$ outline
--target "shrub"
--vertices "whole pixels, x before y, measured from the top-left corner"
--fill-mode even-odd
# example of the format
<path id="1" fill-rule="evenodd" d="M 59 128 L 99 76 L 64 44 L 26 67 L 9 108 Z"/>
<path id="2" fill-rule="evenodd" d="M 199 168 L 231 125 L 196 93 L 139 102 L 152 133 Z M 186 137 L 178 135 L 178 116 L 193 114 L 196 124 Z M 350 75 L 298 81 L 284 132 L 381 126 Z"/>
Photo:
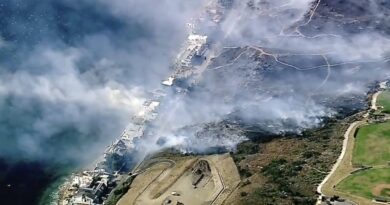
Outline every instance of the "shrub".
<path id="1" fill-rule="evenodd" d="M 322 154 L 316 151 L 310 150 L 309 151 L 305 151 L 303 154 L 304 159 L 305 158 L 309 158 L 314 157 L 321 155 Z"/>
<path id="2" fill-rule="evenodd" d="M 246 192 L 241 192 L 240 195 L 242 197 L 244 197 L 248 195 L 248 193 Z"/>

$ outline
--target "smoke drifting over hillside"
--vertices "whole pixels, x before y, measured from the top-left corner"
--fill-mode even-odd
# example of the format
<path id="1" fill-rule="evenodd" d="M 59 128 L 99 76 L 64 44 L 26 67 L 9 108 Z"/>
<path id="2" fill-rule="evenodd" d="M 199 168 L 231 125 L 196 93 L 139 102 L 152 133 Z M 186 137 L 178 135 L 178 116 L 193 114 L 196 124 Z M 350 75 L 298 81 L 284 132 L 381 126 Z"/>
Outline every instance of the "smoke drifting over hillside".
<path id="1" fill-rule="evenodd" d="M 160 87 L 160 82 L 170 74 L 170 64 L 188 33 L 186 23 L 202 9 L 200 1 L 165 0 L 161 1 L 105 0 L 25 1 L 5 0 L 0 8 L 0 47 L 2 59 L 0 63 L 0 117 L 1 157 L 50 159 L 57 158 L 61 152 L 61 159 L 78 160 L 86 153 L 85 160 L 100 152 L 104 146 L 118 136 L 130 119 L 130 115 L 136 112 L 147 97 L 145 91 Z M 197 149 L 221 145 L 233 146 L 244 137 L 236 126 L 258 126 L 275 133 L 297 131 L 318 125 L 323 118 L 337 113 L 339 98 L 351 96 L 364 97 L 368 84 L 386 77 L 389 73 L 388 65 L 384 61 L 388 54 L 388 31 L 383 31 L 375 26 L 377 19 L 388 22 L 389 7 L 384 8 L 379 1 L 371 1 L 365 15 L 371 16 L 372 22 L 353 22 L 355 16 L 345 16 L 348 9 L 326 13 L 328 7 L 336 5 L 327 1 L 314 2 L 307 0 L 251 1 L 237 1 L 221 26 L 221 35 L 216 37 L 226 49 L 211 62 L 196 86 L 187 95 L 167 97 L 159 111 L 159 118 L 153 123 L 156 133 L 153 141 L 165 136 L 168 145 L 184 143 Z M 228 126 L 227 128 L 209 128 L 213 127 Z M 199 143 L 206 138 L 208 143 Z M 322 15 L 333 15 L 329 19 Z M 339 3 L 345 6 L 351 3 Z"/>
<path id="2" fill-rule="evenodd" d="M 196 86 L 185 84 L 180 87 L 190 87 L 190 93 L 184 97 L 171 99 L 169 105 L 160 111 L 160 119 L 156 122 L 158 128 L 156 132 L 168 138 L 167 146 L 179 142 L 186 148 L 192 150 L 204 150 L 210 147 L 221 146 L 233 146 L 243 139 L 243 133 L 236 130 L 257 129 L 273 133 L 300 132 L 304 129 L 320 125 L 324 117 L 350 114 L 366 107 L 366 95 L 372 83 L 386 78 L 390 75 L 389 62 L 389 31 L 384 22 L 389 23 L 389 18 L 382 18 L 389 14 L 390 4 L 383 1 L 362 1 L 358 3 L 351 1 L 313 1 L 309 0 L 277 1 L 255 1 L 237 1 L 223 23 L 221 35 L 217 38 L 225 49 L 213 59 Z M 239 129 L 223 129 L 225 125 L 241 127 Z M 177 131 L 178 127 L 183 127 L 188 132 Z M 211 123 L 202 128 L 201 123 Z M 151 144 L 148 140 L 147 145 Z"/>

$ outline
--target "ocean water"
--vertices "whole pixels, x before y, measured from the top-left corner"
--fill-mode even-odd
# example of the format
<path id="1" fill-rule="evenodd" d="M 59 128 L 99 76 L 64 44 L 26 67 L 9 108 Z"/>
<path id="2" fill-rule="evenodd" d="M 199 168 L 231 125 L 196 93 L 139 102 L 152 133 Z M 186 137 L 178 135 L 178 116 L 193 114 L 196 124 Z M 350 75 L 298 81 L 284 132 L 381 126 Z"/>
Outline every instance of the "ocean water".
<path id="1" fill-rule="evenodd" d="M 33 162 L 19 162 L 11 164 L 1 160 L 0 163 L 0 192 L 1 204 L 38 204 L 43 195 L 44 198 L 41 204 L 47 204 L 52 199 L 48 196 L 44 196 L 45 190 L 48 193 L 53 191 L 58 186 L 57 184 L 61 182 L 61 176 L 65 176 L 70 167 L 59 167 L 55 169 L 49 169 L 48 166 L 41 163 Z"/>
<path id="2" fill-rule="evenodd" d="M 58 205 L 58 201 L 59 197 L 58 193 L 62 186 L 70 176 L 71 175 L 65 174 L 58 178 L 48 186 L 47 186 L 45 190 L 39 199 L 38 204 L 39 205 Z"/>
<path id="3" fill-rule="evenodd" d="M 133 87 L 155 88 L 167 75 L 174 51 L 179 47 L 187 32 L 184 22 L 179 14 L 175 15 L 172 7 L 183 1 L 166 1 L 158 7 L 146 1 L 51 0 L 0 0 L 0 192 L 1 204 L 25 205 L 36 204 L 49 204 L 57 196 L 53 195 L 66 176 L 90 163 L 100 156 L 107 145 L 111 144 L 121 133 L 130 119 L 131 109 L 110 103 L 112 90 L 121 89 L 127 96 L 126 102 L 137 101 Z M 182 7 L 174 11 L 183 11 Z M 153 16 L 156 11 L 159 16 Z"/>
<path id="4" fill-rule="evenodd" d="M 131 61 L 115 59 L 116 52 L 121 53 L 121 59 L 131 56 L 132 46 L 140 38 L 148 38 L 147 32 L 139 23 L 113 15 L 108 9 L 98 5 L 95 1 L 57 0 L 1 0 L 0 5 L 0 200 L 0 204 L 27 205 L 41 204 L 45 205 L 56 199 L 55 192 L 69 174 L 95 159 L 121 132 L 129 120 L 125 112 L 99 104 L 100 94 L 109 80 L 126 87 L 131 81 L 122 77 L 132 72 Z"/>

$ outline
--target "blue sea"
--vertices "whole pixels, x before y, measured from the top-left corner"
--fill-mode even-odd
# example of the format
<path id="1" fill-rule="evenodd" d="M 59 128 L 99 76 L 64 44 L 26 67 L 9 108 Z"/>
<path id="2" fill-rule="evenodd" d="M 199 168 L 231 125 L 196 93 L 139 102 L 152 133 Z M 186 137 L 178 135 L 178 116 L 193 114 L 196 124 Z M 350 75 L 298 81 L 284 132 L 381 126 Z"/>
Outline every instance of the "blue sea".
<path id="1" fill-rule="evenodd" d="M 108 105 L 107 90 L 112 89 L 130 90 L 135 85 L 152 86 L 161 82 L 155 80 L 165 77 L 165 68 L 169 70 L 170 54 L 160 50 L 176 47 L 177 36 L 171 34 L 161 35 L 173 30 L 176 35 L 181 31 L 163 26 L 158 27 L 156 22 L 165 18 L 151 18 L 128 12 L 118 13 L 116 8 L 111 8 L 110 1 L 74 0 L 1 0 L 0 5 L 0 192 L 1 204 L 25 205 L 30 204 L 50 204 L 58 187 L 69 174 L 89 163 L 122 132 L 129 120 L 129 114 L 117 107 Z M 138 5 L 133 5 L 129 9 L 136 9 Z"/>

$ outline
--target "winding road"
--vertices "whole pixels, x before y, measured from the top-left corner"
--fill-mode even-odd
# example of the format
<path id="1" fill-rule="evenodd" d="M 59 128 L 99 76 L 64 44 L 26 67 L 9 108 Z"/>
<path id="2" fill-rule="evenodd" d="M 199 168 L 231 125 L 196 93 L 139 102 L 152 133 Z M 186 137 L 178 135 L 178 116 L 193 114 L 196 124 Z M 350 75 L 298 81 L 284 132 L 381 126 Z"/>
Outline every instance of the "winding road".
<path id="1" fill-rule="evenodd" d="M 325 192 L 325 195 L 332 195 L 333 188 L 337 184 L 346 176 L 348 176 L 351 171 L 353 171 L 352 163 L 351 163 L 353 151 L 354 139 L 354 134 L 358 127 L 364 124 L 364 121 L 355 121 L 350 125 L 344 135 L 343 145 L 341 153 L 335 164 L 333 166 L 331 170 L 325 178 L 319 185 L 317 188 L 317 192 L 321 194 L 321 197 Z"/>
<path id="2" fill-rule="evenodd" d="M 320 195 L 317 204 L 321 204 L 321 198 L 325 195 L 329 196 L 336 195 L 346 197 L 350 200 L 354 201 L 353 203 L 360 204 L 358 205 L 372 204 L 372 202 L 366 199 L 360 197 L 342 193 L 334 189 L 337 184 L 342 180 L 349 176 L 352 171 L 357 170 L 352 165 L 352 161 L 354 144 L 355 140 L 354 136 L 358 128 L 363 125 L 367 123 L 365 116 L 361 120 L 351 123 L 344 135 L 343 145 L 341 153 L 335 164 L 333 166 L 331 170 L 325 178 L 319 185 L 317 188 L 317 191 Z M 382 92 L 380 90 L 373 94 L 371 101 L 371 109 L 377 110 L 377 106 L 376 104 L 378 95 Z M 380 87 L 382 90 L 384 82 L 380 82 Z"/>

